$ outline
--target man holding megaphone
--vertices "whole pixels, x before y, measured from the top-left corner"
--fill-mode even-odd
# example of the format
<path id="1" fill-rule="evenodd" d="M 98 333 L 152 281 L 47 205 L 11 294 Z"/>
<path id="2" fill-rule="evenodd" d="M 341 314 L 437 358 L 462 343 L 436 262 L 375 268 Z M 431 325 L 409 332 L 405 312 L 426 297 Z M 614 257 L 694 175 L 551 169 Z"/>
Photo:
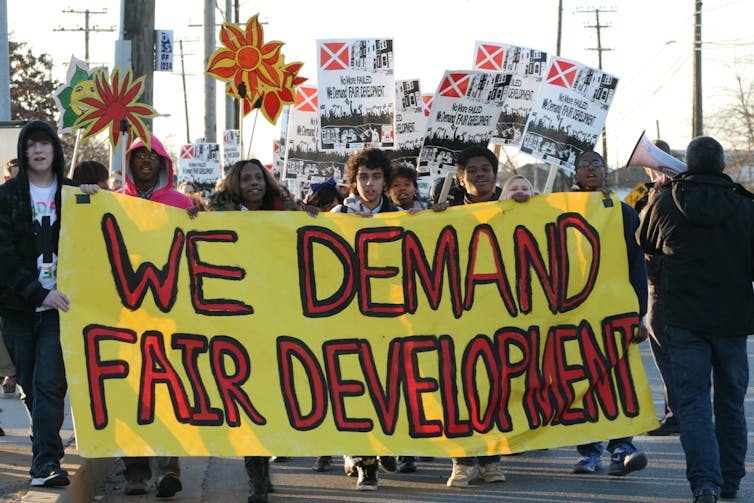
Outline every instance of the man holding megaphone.
<path id="1" fill-rule="evenodd" d="M 744 404 L 748 383 L 747 335 L 754 333 L 754 292 L 751 287 L 754 274 L 754 205 L 751 200 L 753 196 L 724 173 L 725 159 L 722 145 L 710 137 L 696 137 L 686 150 L 687 171 L 673 178 L 669 187 L 650 201 L 637 233 L 637 239 L 645 253 L 656 256 L 661 262 L 659 285 L 666 316 L 665 332 L 672 366 L 673 382 L 678 398 L 678 413 L 681 429 L 681 441 L 686 457 L 687 473 L 695 503 L 715 503 L 718 498 L 735 499 L 744 473 L 748 439 Z M 714 410 L 711 404 L 710 381 L 714 381 Z"/>

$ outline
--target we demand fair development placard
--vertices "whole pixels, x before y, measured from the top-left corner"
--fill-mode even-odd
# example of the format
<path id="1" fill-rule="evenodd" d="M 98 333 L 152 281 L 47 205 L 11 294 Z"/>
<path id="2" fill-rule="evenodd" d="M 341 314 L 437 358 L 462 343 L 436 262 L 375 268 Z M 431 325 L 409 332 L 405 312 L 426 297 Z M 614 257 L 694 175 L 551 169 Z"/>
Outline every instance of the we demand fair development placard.
<path id="1" fill-rule="evenodd" d="M 351 215 L 269 211 L 203 213 L 191 220 L 184 211 L 119 194 L 101 193 L 88 197 L 67 186 L 63 193 L 64 215 L 60 244 L 59 287 L 72 299 L 71 311 L 61 314 L 61 335 L 79 451 L 86 457 L 133 455 L 277 455 L 310 456 L 332 451 L 377 454 L 409 452 L 419 455 L 458 456 L 518 452 L 642 433 L 658 426 L 638 348 L 629 341 L 639 322 L 637 298 L 629 282 L 620 204 L 606 207 L 601 194 L 573 193 L 537 196 L 525 203 L 506 201 L 470 205 L 439 212 L 381 214 L 369 219 Z"/>

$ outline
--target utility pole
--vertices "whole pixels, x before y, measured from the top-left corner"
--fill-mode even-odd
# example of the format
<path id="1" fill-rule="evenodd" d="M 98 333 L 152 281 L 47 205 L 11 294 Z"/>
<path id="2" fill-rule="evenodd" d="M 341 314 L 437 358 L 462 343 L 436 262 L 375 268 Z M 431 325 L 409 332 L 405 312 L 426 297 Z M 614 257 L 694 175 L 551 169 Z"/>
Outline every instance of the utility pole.
<path id="1" fill-rule="evenodd" d="M 208 143 L 215 143 L 216 137 L 217 122 L 216 115 L 216 79 L 211 75 L 205 74 L 205 122 L 204 141 Z M 215 47 L 215 5 L 213 0 L 205 0 L 204 5 L 204 51 L 205 55 L 204 62 L 206 67 L 213 52 Z"/>
<path id="2" fill-rule="evenodd" d="M 184 59 L 183 40 L 179 40 L 179 46 L 181 66 L 181 70 L 182 82 L 184 98 L 185 120 L 186 130 L 186 144 L 191 143 L 189 124 L 188 103 L 187 98 L 186 75 L 185 70 Z"/>
<path id="3" fill-rule="evenodd" d="M 100 27 L 90 25 L 90 16 L 94 15 L 107 14 L 107 10 L 106 8 L 101 11 L 93 11 L 88 9 L 81 11 L 68 8 L 61 13 L 84 14 L 85 23 L 83 29 L 82 27 L 72 28 L 63 28 L 62 26 L 53 30 L 57 32 L 84 32 L 85 38 L 85 60 L 88 65 L 90 63 L 89 48 L 90 32 L 113 32 L 115 27 L 105 28 L 98 28 Z"/>
<path id="4" fill-rule="evenodd" d="M 695 0 L 695 10 L 694 15 L 695 19 L 694 28 L 693 76 L 693 96 L 692 131 L 692 137 L 703 136 L 703 114 L 702 91 L 702 0 Z"/>
<path id="5" fill-rule="evenodd" d="M 125 4 L 124 13 L 124 29 L 123 38 L 131 41 L 131 62 L 134 78 L 145 76 L 144 92 L 141 97 L 142 102 L 151 105 L 153 104 L 153 83 L 155 36 L 155 0 L 123 0 Z M 151 119 L 146 123 L 151 131 Z"/>
<path id="6" fill-rule="evenodd" d="M 559 0 L 558 9 L 558 22 L 557 33 L 556 52 L 556 56 L 560 57 L 561 53 L 561 49 L 562 27 L 563 1 L 564 0 Z"/>
<path id="7" fill-rule="evenodd" d="M 225 128 L 229 130 L 234 129 L 238 129 L 239 125 L 239 116 L 238 107 L 235 98 L 226 93 L 225 100 Z M 235 0 L 235 9 L 234 6 L 234 0 L 226 0 L 225 4 L 225 23 L 238 24 L 238 0 Z M 226 88 L 230 85 L 228 82 Z"/>
<path id="8" fill-rule="evenodd" d="M 11 117 L 10 86 L 9 51 L 8 28 L 7 4 L 6 0 L 0 0 L 0 121 L 10 121 Z"/>
<path id="9" fill-rule="evenodd" d="M 598 52 L 598 68 L 602 70 L 602 52 L 614 50 L 611 48 L 606 48 L 602 46 L 601 37 L 601 29 L 611 27 L 611 24 L 601 24 L 600 17 L 600 13 L 615 13 L 616 9 L 595 8 L 597 9 L 580 9 L 576 12 L 583 13 L 595 13 L 595 25 L 590 25 L 586 24 L 585 27 L 590 28 L 595 28 L 597 36 L 597 48 L 587 48 L 587 50 L 594 50 Z M 608 153 L 607 146 L 606 129 L 603 128 L 602 136 L 603 150 L 603 157 L 607 166 Z"/>

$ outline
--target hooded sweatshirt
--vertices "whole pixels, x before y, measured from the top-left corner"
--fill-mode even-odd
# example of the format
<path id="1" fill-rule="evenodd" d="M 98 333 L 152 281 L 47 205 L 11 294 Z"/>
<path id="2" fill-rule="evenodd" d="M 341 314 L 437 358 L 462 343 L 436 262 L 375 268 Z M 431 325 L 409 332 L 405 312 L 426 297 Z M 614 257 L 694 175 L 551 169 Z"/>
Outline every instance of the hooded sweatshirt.
<path id="1" fill-rule="evenodd" d="M 150 133 L 151 143 L 151 151 L 155 152 L 163 158 L 163 166 L 159 174 L 156 188 L 150 195 L 149 200 L 155 202 L 183 209 L 188 209 L 194 207 L 193 203 L 189 197 L 173 188 L 174 173 L 172 159 L 162 144 L 154 135 Z M 134 150 L 146 146 L 140 137 L 133 141 L 126 154 L 126 176 L 125 180 L 126 188 L 125 193 L 128 195 L 139 197 L 137 189 L 134 183 L 131 167 L 131 157 Z"/>
<path id="2" fill-rule="evenodd" d="M 690 171 L 673 177 L 671 190 L 665 190 L 649 203 L 636 236 L 645 252 L 659 259 L 658 279 L 659 289 L 663 297 L 667 324 L 675 327 L 715 334 L 721 336 L 740 336 L 754 333 L 754 294 L 751 283 L 754 275 L 754 204 L 748 194 L 723 173 L 710 173 Z"/>
<path id="3" fill-rule="evenodd" d="M 17 176 L 6 181 L 0 188 L 0 314 L 4 317 L 17 319 L 31 316 L 42 303 L 50 290 L 42 286 L 39 280 L 38 257 L 44 254 L 57 254 L 61 219 L 61 186 L 66 185 L 77 186 L 75 182 L 65 178 L 65 162 L 61 143 L 53 127 L 43 121 L 31 121 L 20 131 L 17 154 L 19 169 Z M 30 133 L 36 130 L 44 130 L 52 138 L 53 154 L 52 171 L 56 178 L 57 186 L 54 198 L 55 202 L 56 221 L 47 229 L 40 228 L 33 218 L 28 175 L 28 161 L 26 157 L 26 143 Z M 49 262 L 49 257 L 42 259 Z"/>

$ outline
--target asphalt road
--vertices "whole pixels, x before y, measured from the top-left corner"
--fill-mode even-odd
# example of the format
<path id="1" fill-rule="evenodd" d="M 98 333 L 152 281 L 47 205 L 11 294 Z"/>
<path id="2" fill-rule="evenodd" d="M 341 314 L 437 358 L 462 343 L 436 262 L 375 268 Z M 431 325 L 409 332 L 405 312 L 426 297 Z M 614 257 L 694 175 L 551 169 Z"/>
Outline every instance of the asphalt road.
<path id="1" fill-rule="evenodd" d="M 380 473 L 379 491 L 374 492 L 355 492 L 355 479 L 343 476 L 341 459 L 335 458 L 334 469 L 327 473 L 316 473 L 311 468 L 314 458 L 296 458 L 286 463 L 271 463 L 275 493 L 270 495 L 270 502 L 313 502 L 332 501 L 375 502 L 398 501 L 403 503 L 420 502 L 552 502 L 617 503 L 624 502 L 667 503 L 692 501 L 685 475 L 685 459 L 678 437 L 652 437 L 643 435 L 635 437 L 635 444 L 649 455 L 649 466 L 644 470 L 625 477 L 609 477 L 605 471 L 591 475 L 574 475 L 571 471 L 573 464 L 578 458 L 575 448 L 559 448 L 504 457 L 502 463 L 508 480 L 504 483 L 475 485 L 467 489 L 449 489 L 444 485 L 450 471 L 451 464 L 449 458 L 419 463 L 419 469 L 415 474 Z M 248 493 L 247 479 L 241 458 L 198 457 L 181 459 L 184 490 L 168 501 L 214 503 L 244 502 Z M 99 503 L 135 503 L 155 500 L 153 491 L 144 496 L 123 496 L 122 466 L 117 462 L 101 489 Z M 751 474 L 743 480 L 737 502 L 754 502 L 754 454 L 751 447 L 751 439 L 754 434 L 754 396 L 751 378 L 746 402 L 749 433 L 749 452 L 747 458 L 747 471 Z M 650 355 L 648 343 L 643 343 L 641 351 L 657 409 L 662 410 L 662 388 L 658 373 Z M 754 336 L 748 342 L 749 365 L 754 369 Z M 606 453 L 603 460 L 608 465 L 609 459 Z"/>

